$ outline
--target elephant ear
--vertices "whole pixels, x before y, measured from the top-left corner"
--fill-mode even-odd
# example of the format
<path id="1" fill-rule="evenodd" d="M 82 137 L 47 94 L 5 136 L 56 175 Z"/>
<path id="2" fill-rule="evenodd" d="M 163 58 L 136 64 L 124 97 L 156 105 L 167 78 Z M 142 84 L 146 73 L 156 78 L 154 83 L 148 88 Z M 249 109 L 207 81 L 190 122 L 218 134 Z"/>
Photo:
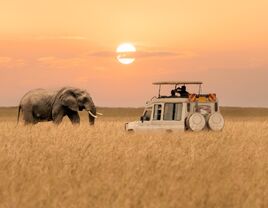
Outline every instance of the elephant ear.
<path id="1" fill-rule="evenodd" d="M 60 96 L 60 98 L 62 105 L 66 106 L 67 107 L 73 111 L 78 111 L 79 109 L 78 105 L 77 100 L 74 93 L 70 90 L 69 90 L 65 92 Z"/>

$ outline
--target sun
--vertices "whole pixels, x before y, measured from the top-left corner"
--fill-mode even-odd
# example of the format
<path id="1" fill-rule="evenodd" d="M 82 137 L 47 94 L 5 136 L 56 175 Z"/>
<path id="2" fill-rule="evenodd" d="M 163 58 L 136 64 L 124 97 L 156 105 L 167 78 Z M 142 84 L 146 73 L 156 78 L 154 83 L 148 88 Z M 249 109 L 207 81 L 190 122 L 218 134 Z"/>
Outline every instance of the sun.
<path id="1" fill-rule="evenodd" d="M 122 64 L 130 64 L 134 62 L 135 61 L 135 57 L 134 59 L 133 55 L 136 51 L 136 50 L 135 46 L 131 43 L 122 43 L 124 44 L 120 44 L 117 48 L 116 51 L 118 55 L 117 56 L 117 60 Z"/>

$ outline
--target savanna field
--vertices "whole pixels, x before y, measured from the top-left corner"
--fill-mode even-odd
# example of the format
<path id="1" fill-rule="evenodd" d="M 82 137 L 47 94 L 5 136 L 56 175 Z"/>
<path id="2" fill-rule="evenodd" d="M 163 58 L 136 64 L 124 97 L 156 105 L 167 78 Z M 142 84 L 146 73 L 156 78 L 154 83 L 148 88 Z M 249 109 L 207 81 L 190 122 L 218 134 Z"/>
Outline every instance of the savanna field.
<path id="1" fill-rule="evenodd" d="M 51 123 L 42 123 L 32 126 L 16 125 L 17 108 L 0 108 L 0 208 L 36 208 L 61 207 L 65 208 L 104 207 L 128 208 L 145 207 L 155 208 L 160 207 L 191 207 L 201 208 L 214 207 L 224 207 L 264 208 L 268 207 L 268 109 L 240 108 L 222 108 L 225 119 L 225 129 L 221 132 L 189 132 L 158 134 L 129 134 L 124 131 L 124 123 L 138 119 L 143 109 L 101 108 L 97 110 L 105 115 L 97 120 L 93 128 L 88 125 L 86 115 L 82 113 L 81 126 L 72 126 L 69 120 L 65 119 L 61 125 L 56 126 Z"/>

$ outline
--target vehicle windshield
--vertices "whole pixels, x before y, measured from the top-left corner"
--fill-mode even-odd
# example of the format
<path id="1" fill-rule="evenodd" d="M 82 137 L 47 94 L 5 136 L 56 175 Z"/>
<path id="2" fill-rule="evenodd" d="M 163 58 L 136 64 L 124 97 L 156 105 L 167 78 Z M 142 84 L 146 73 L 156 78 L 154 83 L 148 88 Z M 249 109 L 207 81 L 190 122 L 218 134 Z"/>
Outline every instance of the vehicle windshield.
<path id="1" fill-rule="evenodd" d="M 149 121 L 151 117 L 152 111 L 152 107 L 148 107 L 150 108 L 146 108 L 144 112 L 143 117 L 145 121 Z"/>

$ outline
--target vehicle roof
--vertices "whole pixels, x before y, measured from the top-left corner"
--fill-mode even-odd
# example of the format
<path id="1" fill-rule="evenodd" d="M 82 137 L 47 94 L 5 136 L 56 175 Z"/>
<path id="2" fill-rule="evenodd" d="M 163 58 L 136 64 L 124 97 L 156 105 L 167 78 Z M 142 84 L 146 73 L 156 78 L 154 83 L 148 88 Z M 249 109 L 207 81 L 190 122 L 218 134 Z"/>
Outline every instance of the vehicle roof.
<path id="1" fill-rule="evenodd" d="M 213 102 L 213 101 L 206 100 L 208 101 L 190 101 L 189 98 L 177 97 L 155 97 L 150 100 L 146 102 L 146 106 L 149 105 L 157 103 L 178 103 L 176 102 L 183 103 L 211 103 L 218 102 L 218 98 L 216 101 Z"/>
<path id="2" fill-rule="evenodd" d="M 175 97 L 177 98 L 170 97 L 166 97 L 164 98 L 154 98 L 149 101 L 147 101 L 147 104 L 162 103 L 178 102 L 189 102 L 189 99 L 187 98 Z"/>
<path id="3" fill-rule="evenodd" d="M 200 84 L 204 84 L 200 81 L 160 81 L 158 82 L 154 82 L 151 84 L 156 85 L 172 85 L 176 84 L 174 85 L 183 84 L 195 84 L 199 85 Z"/>

